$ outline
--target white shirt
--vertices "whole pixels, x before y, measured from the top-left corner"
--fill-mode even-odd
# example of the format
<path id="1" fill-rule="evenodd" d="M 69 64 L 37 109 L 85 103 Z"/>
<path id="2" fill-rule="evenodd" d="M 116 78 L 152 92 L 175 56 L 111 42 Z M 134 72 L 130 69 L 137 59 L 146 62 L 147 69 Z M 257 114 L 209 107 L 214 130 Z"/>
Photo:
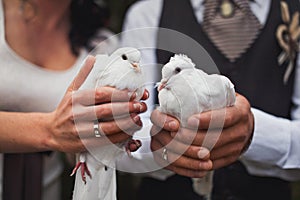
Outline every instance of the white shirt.
<path id="1" fill-rule="evenodd" d="M 296 67 L 295 85 L 292 99 L 295 106 L 292 111 L 291 116 L 292 120 L 290 120 L 274 116 L 254 108 L 252 110 L 255 120 L 255 128 L 252 142 L 247 152 L 243 155 L 241 160 L 245 163 L 248 170 L 251 174 L 255 175 L 279 177 L 288 180 L 300 180 L 300 117 L 300 55 Z M 137 3 L 130 8 L 126 17 L 123 29 L 125 31 L 149 27 L 158 27 L 161 14 L 163 1 L 159 0 L 145 0 Z M 156 47 L 156 31 L 144 31 L 143 34 L 122 34 L 122 46 L 131 46 L 139 48 L 148 47 L 142 50 L 142 61 L 145 65 L 149 64 L 156 63 L 155 48 L 148 48 L 151 47 Z M 257 0 L 250 4 L 251 9 L 262 25 L 265 25 L 270 8 L 271 0 Z M 203 0 L 191 0 L 192 5 L 199 24 L 202 22 L 204 7 L 202 6 Z M 149 65 L 147 72 L 148 80 L 157 80 L 157 69 L 153 65 Z M 150 104 L 153 104 L 153 99 L 150 99 Z M 153 94 L 153 90 L 149 91 Z"/>
<path id="2" fill-rule="evenodd" d="M 53 71 L 44 69 L 27 61 L 21 57 L 10 48 L 5 39 L 5 31 L 4 16 L 2 0 L 0 0 L 0 81 L 0 111 L 35 112 L 48 112 L 54 110 L 62 98 L 67 88 L 79 70 L 83 60 L 87 55 L 87 51 L 82 51 L 77 61 L 70 69 L 63 71 Z M 54 152 L 49 156 L 44 155 L 43 184 L 43 200 L 50 199 L 60 199 L 60 191 L 61 187 L 60 182 L 60 177 L 63 170 L 63 163 L 58 152 Z M 0 153 L 0 200 L 2 199 L 2 191 L 3 155 Z"/>

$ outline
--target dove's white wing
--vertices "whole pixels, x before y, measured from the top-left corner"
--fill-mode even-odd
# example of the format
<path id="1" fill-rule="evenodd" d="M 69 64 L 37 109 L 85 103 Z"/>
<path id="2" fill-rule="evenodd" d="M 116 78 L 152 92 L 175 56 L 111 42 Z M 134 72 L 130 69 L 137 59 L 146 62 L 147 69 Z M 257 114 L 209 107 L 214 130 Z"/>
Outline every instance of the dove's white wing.
<path id="1" fill-rule="evenodd" d="M 211 74 L 213 75 L 205 75 L 205 81 L 208 85 L 209 91 L 208 95 L 210 96 L 210 107 L 206 110 L 213 110 L 223 108 L 227 106 L 232 106 L 235 102 L 235 93 L 234 86 L 228 78 L 224 76 L 216 74 Z"/>
<path id="2" fill-rule="evenodd" d="M 202 112 L 203 110 L 208 108 L 209 106 L 208 104 L 210 100 L 208 94 L 207 96 L 208 91 L 208 87 L 203 78 L 198 74 L 196 69 L 189 69 L 182 72 L 176 76 L 170 78 L 165 88 L 159 92 L 159 96 L 160 110 L 165 113 L 174 116 L 180 120 L 182 126 L 185 126 L 187 120 L 191 115 Z"/>
<path id="3" fill-rule="evenodd" d="M 96 61 L 93 68 L 92 69 L 85 81 L 80 88 L 81 89 L 94 89 L 96 86 L 96 82 L 100 73 L 101 75 L 104 70 L 106 65 L 109 61 L 109 56 L 105 54 L 100 54 L 96 56 Z"/>
<path id="4" fill-rule="evenodd" d="M 193 68 L 195 69 L 185 69 L 175 76 L 171 77 L 168 81 L 164 89 L 162 89 L 159 93 L 160 110 L 165 113 L 175 116 L 181 121 L 181 125 L 185 126 L 188 118 L 192 115 L 206 111 L 217 109 L 233 105 L 235 101 L 235 92 L 233 84 L 226 77 L 219 75 L 209 75 L 201 70 Z M 213 172 L 209 172 L 203 179 L 195 178 L 193 180 L 194 190 L 201 195 L 205 195 L 206 199 L 210 199 L 210 194 L 212 190 L 212 184 Z"/>
<path id="5" fill-rule="evenodd" d="M 126 65 L 130 65 L 127 60 L 117 59 L 118 57 L 112 55 L 103 63 L 99 61 L 98 56 L 96 61 L 95 66 L 99 68 L 95 77 L 96 82 L 96 86 L 111 86 L 115 87 L 120 90 L 127 89 L 130 91 L 137 91 L 137 101 L 142 97 L 144 90 L 144 84 L 145 80 L 142 73 L 134 73 L 132 69 L 123 66 Z M 121 154 L 126 153 L 123 148 L 126 141 L 118 144 L 111 144 L 97 148 L 94 153 L 105 165 L 110 166 L 114 166 L 116 159 L 118 159 Z"/>
<path id="6" fill-rule="evenodd" d="M 141 98 L 144 92 L 144 88 L 145 78 L 143 73 L 133 73 L 133 70 L 123 67 L 121 66 L 129 63 L 122 61 L 124 60 L 112 60 L 114 61 L 109 60 L 106 64 L 106 65 L 102 70 L 98 72 L 96 85 L 101 86 L 113 86 L 120 90 L 127 89 L 130 91 L 136 91 L 138 96 L 137 99 L 138 100 Z"/>
<path id="7" fill-rule="evenodd" d="M 77 200 L 86 199 L 112 200 L 116 199 L 116 181 L 115 162 L 119 155 L 125 152 L 123 148 L 125 141 L 124 143 L 112 144 L 91 149 L 90 149 L 92 153 L 86 153 L 86 162 L 92 176 L 92 179 L 87 178 L 87 182 L 85 185 L 81 179 L 81 173 L 77 171 L 73 198 Z M 95 64 L 93 69 L 84 84 L 82 88 L 94 88 L 100 86 L 112 86 L 118 89 L 128 89 L 132 91 L 136 91 L 140 97 L 140 98 L 144 91 L 144 79 L 141 73 L 133 73 L 132 65 L 127 61 L 129 60 L 123 58 L 123 54 L 129 51 L 133 52 L 133 54 L 129 54 L 128 58 L 133 57 L 135 62 L 139 61 L 135 57 L 138 56 L 137 51 L 131 48 L 125 48 L 116 50 L 111 56 L 103 55 L 97 55 Z"/>
<path id="8" fill-rule="evenodd" d="M 207 88 L 208 90 L 206 94 L 209 96 L 209 103 L 208 103 L 206 108 L 203 107 L 203 111 L 219 109 L 228 106 L 232 106 L 235 102 L 235 93 L 234 86 L 228 78 L 224 76 L 215 74 L 211 75 L 207 75 L 202 73 L 200 73 L 204 79 L 203 79 L 206 84 L 207 84 Z M 213 186 L 213 177 L 214 171 L 210 171 L 206 176 L 201 179 L 199 178 L 193 178 L 193 183 L 194 191 L 199 194 L 203 196 L 208 200 L 212 199 L 211 198 L 211 194 Z M 205 144 L 205 139 L 204 142 Z"/>
<path id="9" fill-rule="evenodd" d="M 92 177 L 92 180 L 88 178 L 86 179 L 87 183 L 86 184 L 82 181 L 80 168 L 77 172 L 76 175 L 74 188 L 73 195 L 73 200 L 91 199 L 95 199 L 103 200 L 103 198 L 98 198 L 99 194 L 99 190 L 103 190 L 99 186 L 102 182 L 112 186 L 114 185 L 114 178 L 111 173 L 106 173 L 105 169 L 105 165 L 95 160 L 91 154 L 86 152 L 80 154 L 81 162 L 86 162 L 87 165 Z M 95 89 L 99 74 L 100 75 L 104 75 L 105 68 L 109 60 L 109 56 L 104 54 L 100 54 L 96 56 L 96 61 L 92 70 L 80 89 Z M 107 198 L 107 200 L 111 200 L 115 199 L 116 192 L 114 186 L 109 188 L 105 188 L 105 194 L 104 193 L 101 195 L 106 195 L 109 194 L 115 196 Z M 91 100 L 95 99 L 95 97 L 91 95 Z"/>
<path id="10" fill-rule="evenodd" d="M 226 77 L 225 76 L 221 76 L 226 93 L 226 101 L 227 105 L 225 106 L 233 106 L 235 103 L 236 99 L 236 95 L 233 83 Z"/>

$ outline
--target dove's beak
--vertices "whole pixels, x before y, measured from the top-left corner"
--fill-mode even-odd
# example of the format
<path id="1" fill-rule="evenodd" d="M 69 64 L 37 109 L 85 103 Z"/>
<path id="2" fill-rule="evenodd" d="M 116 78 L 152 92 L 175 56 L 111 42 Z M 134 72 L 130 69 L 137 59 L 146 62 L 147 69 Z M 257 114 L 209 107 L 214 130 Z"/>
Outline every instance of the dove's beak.
<path id="1" fill-rule="evenodd" d="M 136 72 L 139 72 L 137 73 L 141 72 L 140 67 L 138 63 L 131 63 L 131 64 Z"/>
<path id="2" fill-rule="evenodd" d="M 160 84 L 157 89 L 158 91 L 159 92 L 166 87 L 167 81 L 168 80 L 162 80 L 160 83 Z"/>

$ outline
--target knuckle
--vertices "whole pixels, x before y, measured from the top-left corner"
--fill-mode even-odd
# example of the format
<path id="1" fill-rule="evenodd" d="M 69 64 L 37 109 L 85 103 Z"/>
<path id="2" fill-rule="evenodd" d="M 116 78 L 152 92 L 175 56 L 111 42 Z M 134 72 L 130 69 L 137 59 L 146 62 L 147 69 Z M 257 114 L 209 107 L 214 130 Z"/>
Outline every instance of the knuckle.
<path id="1" fill-rule="evenodd" d="M 190 162 L 182 163 L 184 167 L 184 163 L 186 165 L 187 169 L 198 169 L 197 164 L 196 166 L 195 162 L 191 161 Z"/>
<path id="2" fill-rule="evenodd" d="M 105 99 L 108 99 L 108 93 L 107 91 L 102 88 L 104 87 L 99 87 L 101 88 L 97 88 L 95 91 L 95 99 L 102 101 Z"/>
<path id="3" fill-rule="evenodd" d="M 189 177 L 196 177 L 196 173 L 194 171 L 188 170 L 184 170 L 186 171 L 182 171 L 181 174 L 181 175 Z"/>
<path id="4" fill-rule="evenodd" d="M 99 117 L 106 116 L 110 113 L 110 109 L 107 108 L 103 106 L 99 106 L 96 112 L 97 116 Z"/>
<path id="5" fill-rule="evenodd" d="M 209 162 L 203 162 L 203 161 L 199 163 L 199 167 L 198 170 L 200 168 L 202 170 L 210 170 L 212 167 L 212 163 L 208 161 Z"/>
<path id="6" fill-rule="evenodd" d="M 66 116 L 67 121 L 74 123 L 75 119 L 74 113 L 73 112 L 69 112 Z"/>
<path id="7" fill-rule="evenodd" d="M 248 103 L 241 109 L 241 113 L 242 119 L 243 119 L 247 121 L 249 120 L 250 116 L 250 115 L 252 112 L 251 113 L 251 108 L 249 103 Z"/>
<path id="8" fill-rule="evenodd" d="M 101 99 L 101 98 L 103 95 L 101 90 L 99 89 L 98 88 L 95 92 L 95 99 Z"/>
<path id="9" fill-rule="evenodd" d="M 115 130 L 115 125 L 112 123 L 106 123 L 105 125 L 101 126 L 101 130 L 100 130 L 103 134 L 108 135 L 112 134 Z"/>
<path id="10" fill-rule="evenodd" d="M 199 148 L 194 146 L 189 146 L 186 151 L 186 154 L 189 156 L 196 158 L 198 158 L 197 154 L 199 150 Z"/>
<path id="11" fill-rule="evenodd" d="M 108 124 L 107 122 L 106 129 L 107 134 L 108 133 L 115 132 L 116 128 L 120 128 L 120 125 L 116 124 L 113 122 L 109 122 Z"/>
<path id="12" fill-rule="evenodd" d="M 65 100 L 67 106 L 72 106 L 74 101 L 75 102 L 77 103 L 78 101 L 76 97 L 72 96 L 71 97 L 67 96 L 67 98 Z"/>
<path id="13" fill-rule="evenodd" d="M 238 156 L 240 153 L 243 147 L 243 143 L 242 142 L 236 143 L 236 142 L 234 143 L 228 147 L 227 146 L 227 150 L 230 154 L 230 155 L 234 156 Z"/>
<path id="14" fill-rule="evenodd" d="M 234 117 L 232 113 L 228 113 L 226 116 L 226 121 L 231 122 L 234 120 Z"/>
<path id="15" fill-rule="evenodd" d="M 70 131 L 70 135 L 75 138 L 78 138 L 79 136 L 79 134 L 76 127 L 74 126 L 73 126 Z"/>
<path id="16" fill-rule="evenodd" d="M 207 172 L 205 171 L 197 171 L 194 176 L 196 178 L 202 178 L 206 176 L 207 174 Z"/>
<path id="17" fill-rule="evenodd" d="M 243 141 L 247 140 L 250 130 L 249 126 L 245 125 L 247 126 L 242 126 L 239 132 L 240 132 L 239 137 L 241 141 Z"/>

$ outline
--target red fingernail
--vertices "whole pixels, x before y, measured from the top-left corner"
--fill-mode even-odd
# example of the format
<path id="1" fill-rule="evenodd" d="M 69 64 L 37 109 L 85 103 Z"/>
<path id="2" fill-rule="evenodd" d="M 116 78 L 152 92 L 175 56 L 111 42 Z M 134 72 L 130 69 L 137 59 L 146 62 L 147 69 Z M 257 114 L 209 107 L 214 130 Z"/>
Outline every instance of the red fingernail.
<path id="1" fill-rule="evenodd" d="M 137 93 L 135 92 L 128 92 L 128 95 L 130 99 L 135 99 L 137 95 Z"/>
<path id="2" fill-rule="evenodd" d="M 133 121 L 136 122 L 140 121 L 140 116 L 137 115 L 133 117 Z"/>
<path id="3" fill-rule="evenodd" d="M 141 111 L 142 107 L 140 103 L 134 103 L 133 106 L 136 111 Z"/>
<path id="4" fill-rule="evenodd" d="M 144 98 L 148 99 L 149 97 L 149 93 L 146 89 L 145 95 L 146 93 L 146 97 Z"/>

